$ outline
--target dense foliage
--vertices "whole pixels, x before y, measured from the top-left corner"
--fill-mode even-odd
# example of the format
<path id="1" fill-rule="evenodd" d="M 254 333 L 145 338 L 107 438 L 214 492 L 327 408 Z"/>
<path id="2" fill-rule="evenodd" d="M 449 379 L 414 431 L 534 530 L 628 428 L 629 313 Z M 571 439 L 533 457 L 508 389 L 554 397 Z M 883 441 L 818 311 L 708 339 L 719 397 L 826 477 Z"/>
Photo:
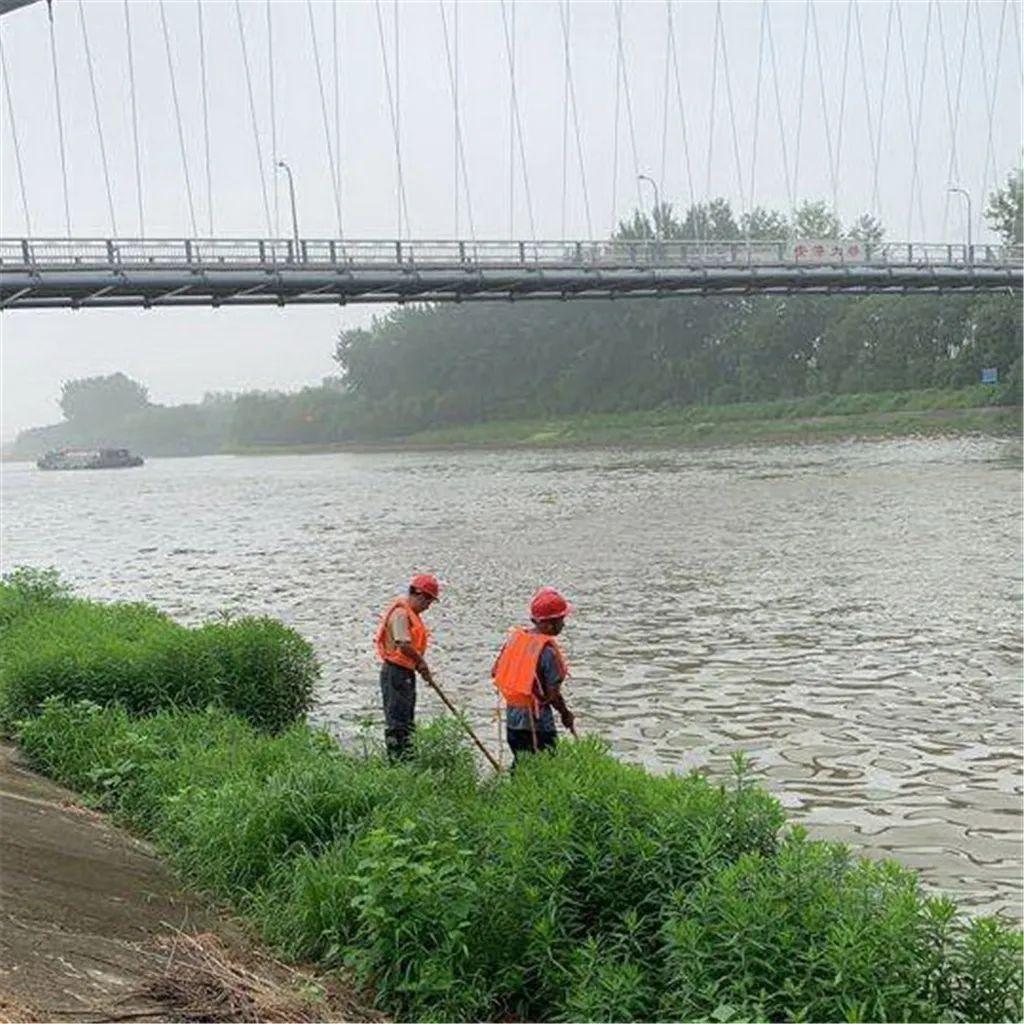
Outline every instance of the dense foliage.
<path id="1" fill-rule="evenodd" d="M 473 762 L 450 721 L 421 729 L 412 761 L 392 766 L 379 753 L 346 754 L 328 737 L 299 724 L 275 739 L 218 710 L 133 719 L 119 708 L 49 699 L 40 715 L 21 724 L 20 742 L 34 763 L 155 838 L 193 882 L 231 900 L 283 954 L 329 966 L 345 964 L 396 1020 L 1019 1020 L 1021 1011 L 1020 934 L 994 918 L 964 919 L 949 900 L 924 896 L 913 874 L 892 862 L 861 862 L 839 845 L 809 841 L 800 830 L 785 831 L 778 802 L 749 783 L 741 760 L 732 785 L 715 785 L 700 775 L 657 777 L 614 760 L 596 740 L 567 743 L 525 765 L 515 778 L 478 780 Z"/>
<path id="2" fill-rule="evenodd" d="M 256 446 L 288 446 L 377 439 L 476 422 L 907 390 L 964 388 L 978 383 L 981 369 L 996 368 L 1001 382 L 987 394 L 990 404 L 1020 405 L 1022 314 L 1017 295 L 939 295 L 667 297 L 659 300 L 545 302 L 396 307 L 368 328 L 340 332 L 335 349 L 339 375 L 294 393 L 256 392 L 235 396 L 211 395 L 198 404 L 167 407 L 148 403 L 144 387 L 120 375 L 67 383 L 61 400 L 66 422 L 21 433 L 15 453 L 33 457 L 48 449 L 67 445 L 130 446 L 145 455 L 199 454 Z M 639 211 L 618 226 L 618 239 L 848 239 L 873 247 L 882 244 L 885 228 L 867 213 L 844 227 L 824 202 L 806 202 L 791 215 L 759 208 L 737 217 L 725 198 L 692 205 L 679 217 L 667 202 L 648 215 Z M 987 217 L 1006 242 L 1020 242 L 1022 173 L 1016 171 L 989 198 Z"/>
<path id="3" fill-rule="evenodd" d="M 0 719 L 9 722 L 33 713 L 46 698 L 57 695 L 120 705 L 133 714 L 146 714 L 165 707 L 200 708 L 217 703 L 264 729 L 278 731 L 304 715 L 308 709 L 319 670 L 311 646 L 293 630 L 270 618 L 243 618 L 186 628 L 152 607 L 144 604 L 100 604 L 71 597 L 53 572 L 20 569 L 0 582 Z"/>

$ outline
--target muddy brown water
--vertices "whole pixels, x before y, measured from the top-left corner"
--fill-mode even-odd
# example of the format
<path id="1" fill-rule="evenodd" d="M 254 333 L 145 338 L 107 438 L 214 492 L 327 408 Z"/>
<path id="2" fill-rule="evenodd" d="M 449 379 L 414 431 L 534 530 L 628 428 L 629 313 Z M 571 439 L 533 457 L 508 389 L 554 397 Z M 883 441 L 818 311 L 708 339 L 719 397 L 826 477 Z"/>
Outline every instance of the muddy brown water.
<path id="1" fill-rule="evenodd" d="M 1021 445 L 1011 439 L 963 438 L 678 450 L 455 451 L 150 460 L 141 470 L 45 474 L 26 464 L 3 465 L 3 564 L 54 565 L 91 597 L 148 600 L 191 622 L 224 610 L 278 615 L 312 639 L 325 666 L 314 718 L 347 737 L 380 714 L 371 636 L 380 608 L 415 569 L 434 568 L 446 582 L 443 602 L 428 613 L 436 637 L 432 660 L 439 679 L 496 747 L 489 665 L 506 627 L 519 618 L 538 584 L 559 585 L 578 606 L 564 637 L 574 671 L 568 695 L 583 728 L 605 735 L 619 755 L 659 770 L 703 769 L 724 777 L 732 750 L 748 751 L 758 775 L 815 836 L 851 841 L 871 855 L 891 855 L 922 871 L 928 886 L 954 894 L 973 907 L 1021 917 L 1021 644 Z M 420 690 L 420 714 L 442 713 L 436 698 Z"/>

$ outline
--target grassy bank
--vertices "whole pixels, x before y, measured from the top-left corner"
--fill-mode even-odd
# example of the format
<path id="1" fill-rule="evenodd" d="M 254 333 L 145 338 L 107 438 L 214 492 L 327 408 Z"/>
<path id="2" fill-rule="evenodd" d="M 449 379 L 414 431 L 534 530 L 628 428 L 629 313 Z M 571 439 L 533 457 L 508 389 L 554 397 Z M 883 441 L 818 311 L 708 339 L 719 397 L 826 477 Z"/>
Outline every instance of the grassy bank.
<path id="1" fill-rule="evenodd" d="M 1018 435 L 1021 429 L 1021 406 L 992 404 L 998 396 L 990 386 L 980 386 L 964 389 L 942 389 L 828 396 L 766 402 L 678 407 L 618 413 L 586 414 L 551 419 L 501 420 L 457 425 L 374 442 L 284 447 L 250 447 L 234 449 L 237 454 L 260 454 L 372 449 L 514 446 L 523 447 L 609 445 L 677 446 L 738 443 L 805 442 L 859 437 L 870 438 L 971 434 Z"/>
<path id="2" fill-rule="evenodd" d="M 18 738 L 33 763 L 152 838 L 192 883 L 231 903 L 283 956 L 348 967 L 388 1013 L 401 1020 L 1018 1020 L 1021 1013 L 1021 935 L 993 918 L 966 919 L 949 900 L 925 897 L 914 874 L 891 862 L 863 862 L 841 845 L 809 841 L 800 830 L 787 828 L 779 802 L 749 782 L 741 758 L 732 779 L 720 784 L 699 775 L 656 777 L 618 761 L 596 740 L 568 743 L 524 766 L 514 779 L 483 776 L 450 721 L 420 729 L 412 760 L 392 766 L 376 751 L 348 752 L 300 721 L 273 735 L 215 701 L 201 711 L 165 708 L 134 715 L 117 700 L 119 667 L 113 663 L 101 699 L 67 699 L 59 678 L 19 720 Z M 0 625 L 0 655 L 11 637 L 68 597 L 4 595 L 14 610 Z M 0 700 L 19 678 L 4 670 Z"/>

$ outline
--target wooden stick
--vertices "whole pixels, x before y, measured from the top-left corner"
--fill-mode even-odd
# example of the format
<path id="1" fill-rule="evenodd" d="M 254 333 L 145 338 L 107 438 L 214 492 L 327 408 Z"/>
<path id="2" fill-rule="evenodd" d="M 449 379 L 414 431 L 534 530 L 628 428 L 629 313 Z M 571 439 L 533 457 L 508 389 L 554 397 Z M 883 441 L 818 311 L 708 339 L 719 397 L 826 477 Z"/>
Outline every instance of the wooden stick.
<path id="1" fill-rule="evenodd" d="M 431 681 L 429 684 L 460 723 L 475 744 L 485 756 L 496 771 L 500 771 L 501 767 L 498 761 L 485 746 L 457 709 L 435 681 Z"/>

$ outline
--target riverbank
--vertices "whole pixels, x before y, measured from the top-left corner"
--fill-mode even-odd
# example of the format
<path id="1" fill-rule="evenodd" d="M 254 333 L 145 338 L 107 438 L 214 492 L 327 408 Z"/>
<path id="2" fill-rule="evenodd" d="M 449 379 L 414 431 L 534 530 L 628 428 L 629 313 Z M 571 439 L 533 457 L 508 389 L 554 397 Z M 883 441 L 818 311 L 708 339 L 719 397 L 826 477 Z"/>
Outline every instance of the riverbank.
<path id="1" fill-rule="evenodd" d="M 514 778 L 482 771 L 450 718 L 421 724 L 410 760 L 391 765 L 373 740 L 352 751 L 302 721 L 311 664 L 290 665 L 287 633 L 239 632 L 232 667 L 260 684 L 195 690 L 189 664 L 208 653 L 202 629 L 170 631 L 156 609 L 75 600 L 48 574 L 24 572 L 0 591 L 0 705 L 30 763 L 152 841 L 191 885 L 224 901 L 283 959 L 346 972 L 397 1020 L 1018 1020 L 1021 1012 L 1020 932 L 996 917 L 969 917 L 950 900 L 926 895 L 915 873 L 892 860 L 861 860 L 842 844 L 813 841 L 787 821 L 779 801 L 752 781 L 745 757 L 735 755 L 732 776 L 657 775 L 618 760 L 593 736 L 522 764 Z M 268 661 L 267 636 L 283 656 Z M 259 706 L 264 689 L 277 694 L 269 706 Z M 240 692 L 253 704 L 242 718 Z"/>
<path id="2" fill-rule="evenodd" d="M 296 1021 L 373 1019 L 336 980 L 287 967 L 253 946 L 239 925 L 218 914 L 205 899 L 183 889 L 149 844 L 114 827 L 106 816 L 84 805 L 74 793 L 30 771 L 16 748 L 0 742 L 0 805 L 5 924 L 0 936 L 0 1021 L 103 1020 L 141 1020 Z"/>
<path id="3" fill-rule="evenodd" d="M 522 420 L 497 420 L 433 429 L 399 437 L 371 441 L 281 446 L 244 446 L 231 449 L 232 454 L 291 454 L 333 451 L 422 450 L 453 448 L 636 446 L 641 447 L 675 447 L 765 443 L 808 443 L 846 439 L 875 439 L 982 434 L 992 436 L 1018 436 L 1022 428 L 1021 406 L 992 405 L 992 389 L 981 386 L 972 388 L 826 396 L 768 402 L 685 407 Z"/>

